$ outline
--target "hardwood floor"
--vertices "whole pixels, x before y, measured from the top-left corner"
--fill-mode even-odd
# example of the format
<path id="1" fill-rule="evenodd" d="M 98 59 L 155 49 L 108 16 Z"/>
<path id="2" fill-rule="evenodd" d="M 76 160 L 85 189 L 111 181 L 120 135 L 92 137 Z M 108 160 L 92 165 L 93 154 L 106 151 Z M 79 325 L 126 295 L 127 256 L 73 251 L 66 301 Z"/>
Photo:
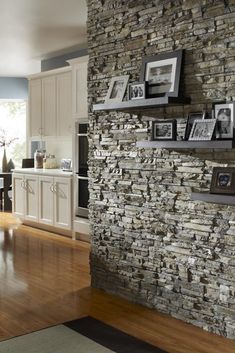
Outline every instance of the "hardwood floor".
<path id="1" fill-rule="evenodd" d="M 78 241 L 73 241 L 67 238 L 43 231 L 20 225 L 12 215 L 0 212 L 0 340 L 12 337 L 84 316 L 89 315 L 142 339 L 165 350 L 170 353 L 235 353 L 235 342 L 206 332 L 200 329 L 141 306 L 130 303 L 122 299 L 107 294 L 102 291 L 90 288 L 89 263 L 89 245 Z"/>

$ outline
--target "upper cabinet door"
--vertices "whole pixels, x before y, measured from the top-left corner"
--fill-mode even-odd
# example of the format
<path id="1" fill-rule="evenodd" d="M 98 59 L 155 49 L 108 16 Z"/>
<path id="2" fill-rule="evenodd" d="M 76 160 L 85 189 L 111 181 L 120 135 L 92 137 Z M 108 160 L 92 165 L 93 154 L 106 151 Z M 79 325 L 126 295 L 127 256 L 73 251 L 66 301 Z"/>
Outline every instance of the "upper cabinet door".
<path id="1" fill-rule="evenodd" d="M 50 76 L 42 79 L 42 115 L 43 135 L 46 136 L 55 136 L 56 128 L 56 77 L 54 76 Z"/>
<path id="2" fill-rule="evenodd" d="M 72 128 L 71 106 L 72 102 L 72 96 L 71 98 L 72 93 L 71 72 L 70 70 L 70 72 L 66 72 L 57 76 L 57 136 L 71 136 L 72 132 L 71 130 Z"/>
<path id="3" fill-rule="evenodd" d="M 75 119 L 88 119 L 88 96 L 87 85 L 88 63 L 88 56 L 84 56 L 76 59 L 68 60 L 69 63 L 72 67 L 72 117 Z"/>
<path id="4" fill-rule="evenodd" d="M 41 79 L 34 79 L 29 81 L 29 117 L 30 115 L 29 124 L 29 131 L 30 137 L 43 135 L 42 134 L 42 98 L 41 83 Z"/>

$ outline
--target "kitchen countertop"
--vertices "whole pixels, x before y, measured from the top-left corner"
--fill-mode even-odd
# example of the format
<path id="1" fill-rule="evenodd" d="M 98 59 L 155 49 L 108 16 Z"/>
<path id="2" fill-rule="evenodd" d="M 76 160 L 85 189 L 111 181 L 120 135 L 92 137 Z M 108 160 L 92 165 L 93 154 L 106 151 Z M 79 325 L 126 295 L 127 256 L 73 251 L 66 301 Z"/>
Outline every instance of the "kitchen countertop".
<path id="1" fill-rule="evenodd" d="M 44 169 L 26 168 L 17 168 L 13 170 L 13 173 L 32 174 L 42 175 L 49 176 L 53 176 L 68 177 L 72 177 L 73 173 L 72 172 L 64 171 L 60 169 Z"/>

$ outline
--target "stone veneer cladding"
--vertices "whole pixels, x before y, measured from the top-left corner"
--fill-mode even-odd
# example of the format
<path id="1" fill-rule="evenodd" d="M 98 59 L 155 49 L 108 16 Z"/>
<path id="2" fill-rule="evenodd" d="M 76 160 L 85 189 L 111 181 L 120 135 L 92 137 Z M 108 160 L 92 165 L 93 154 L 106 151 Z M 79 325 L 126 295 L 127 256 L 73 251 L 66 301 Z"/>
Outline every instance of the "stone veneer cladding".
<path id="1" fill-rule="evenodd" d="M 182 125 L 189 111 L 211 110 L 212 102 L 228 99 L 235 96 L 235 1 L 189 0 L 185 1 L 137 0 L 88 0 L 89 81 L 90 125 L 90 148 L 89 165 L 90 187 L 90 217 L 92 236 L 91 267 L 92 285 L 153 308 L 208 330 L 235 339 L 235 207 L 191 201 L 190 194 L 192 190 L 205 192 L 209 190 L 213 166 L 233 165 L 235 161 L 235 151 L 201 150 L 147 150 L 134 147 L 136 140 L 147 139 L 148 130 L 151 125 L 151 116 L 178 118 Z M 111 77 L 126 74 L 130 74 L 130 81 L 139 81 L 142 56 L 185 48 L 184 81 L 184 94 L 192 99 L 191 105 L 159 108 L 143 116 L 117 112 L 92 112 L 92 105 L 104 101 Z"/>

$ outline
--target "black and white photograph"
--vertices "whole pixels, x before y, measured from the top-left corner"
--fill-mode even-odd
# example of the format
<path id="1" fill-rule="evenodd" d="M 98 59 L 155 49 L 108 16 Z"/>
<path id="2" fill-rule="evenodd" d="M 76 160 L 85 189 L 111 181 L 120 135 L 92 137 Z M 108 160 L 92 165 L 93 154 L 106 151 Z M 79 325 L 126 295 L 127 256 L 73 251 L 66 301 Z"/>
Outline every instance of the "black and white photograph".
<path id="1" fill-rule="evenodd" d="M 124 75 L 126 76 L 113 77 L 111 80 L 110 84 L 106 97 L 105 101 L 106 103 L 117 102 L 122 102 L 123 99 L 125 94 L 129 78 L 129 75 Z"/>
<path id="2" fill-rule="evenodd" d="M 219 139 L 232 139 L 234 135 L 234 102 L 231 102 L 231 103 L 215 105 L 215 117 L 217 122 L 216 131 L 216 138 Z"/>
<path id="3" fill-rule="evenodd" d="M 128 85 L 129 100 L 141 99 L 145 99 L 146 85 L 146 83 L 144 82 L 135 82 L 137 83 L 132 83 Z"/>
<path id="4" fill-rule="evenodd" d="M 194 141 L 207 141 L 212 139 L 213 135 L 215 129 L 216 121 L 215 119 L 205 119 L 201 120 L 195 120 L 192 127 L 189 138 L 189 140 Z"/>
<path id="5" fill-rule="evenodd" d="M 152 57 L 147 57 L 143 59 L 142 69 L 141 74 L 141 80 L 146 81 L 147 83 L 147 95 L 149 98 L 167 95 L 177 97 L 179 92 L 180 75 L 181 71 L 182 53 L 182 49 L 177 51 L 168 53 L 160 54 L 156 56 Z"/>
<path id="6" fill-rule="evenodd" d="M 156 121 L 153 121 L 152 126 L 152 140 L 156 141 L 159 140 L 175 140 L 176 138 L 176 121 L 174 120 L 161 120 Z"/>
<path id="7" fill-rule="evenodd" d="M 214 168 L 213 169 L 212 178 L 210 190 L 211 193 L 228 194 L 235 194 L 235 168 L 233 167 L 216 167 Z"/>
<path id="8" fill-rule="evenodd" d="M 189 113 L 188 116 L 186 125 L 185 132 L 184 140 L 188 140 L 190 135 L 191 129 L 192 131 L 193 124 L 195 120 L 200 120 L 204 119 L 205 116 L 204 112 L 191 112 L 193 113 Z"/>
<path id="9" fill-rule="evenodd" d="M 173 65 L 176 60 L 171 58 L 171 62 L 173 59 L 173 63 L 171 64 L 160 66 L 156 66 L 149 64 L 148 68 L 147 77 L 149 86 L 150 85 L 154 85 L 159 87 L 159 90 L 162 90 L 162 92 L 169 92 L 172 90 L 173 78 Z M 174 64 L 174 69 L 175 69 L 175 65 Z M 161 61 L 159 64 L 160 65 Z"/>

